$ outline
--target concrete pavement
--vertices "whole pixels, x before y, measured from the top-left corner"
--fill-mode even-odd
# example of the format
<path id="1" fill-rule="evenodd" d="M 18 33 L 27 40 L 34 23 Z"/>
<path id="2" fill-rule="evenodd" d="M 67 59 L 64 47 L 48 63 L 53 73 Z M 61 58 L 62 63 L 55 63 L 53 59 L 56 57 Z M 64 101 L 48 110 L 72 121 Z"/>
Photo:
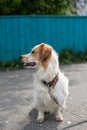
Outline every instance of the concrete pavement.
<path id="1" fill-rule="evenodd" d="M 33 75 L 31 70 L 31 72 L 27 70 L 10 71 L 8 72 L 0 72 L 0 130 L 87 130 L 87 64 L 78 64 L 74 65 L 71 65 L 61 66 L 61 69 L 69 79 L 70 81 L 70 88 L 69 86 L 70 95 L 67 102 L 67 109 L 68 109 L 74 113 L 75 113 L 82 116 L 83 117 L 73 116 L 75 115 L 68 113 L 70 112 L 63 111 L 64 118 L 65 118 L 63 122 L 61 123 L 56 122 L 53 118 L 53 115 L 46 115 L 46 121 L 42 124 L 38 124 L 36 121 L 37 114 L 37 110 L 34 108 L 33 101 L 33 88 L 32 84 L 33 80 Z"/>

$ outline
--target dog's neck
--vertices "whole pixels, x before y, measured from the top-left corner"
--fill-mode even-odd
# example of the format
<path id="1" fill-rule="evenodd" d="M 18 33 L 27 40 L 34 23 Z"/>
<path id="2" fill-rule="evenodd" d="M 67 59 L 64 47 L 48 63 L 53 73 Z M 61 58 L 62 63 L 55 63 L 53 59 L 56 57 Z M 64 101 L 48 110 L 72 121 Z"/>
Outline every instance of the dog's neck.
<path id="1" fill-rule="evenodd" d="M 36 74 L 37 79 L 40 81 L 42 80 L 47 82 L 47 83 L 52 81 L 55 77 L 57 74 L 58 72 L 59 74 L 59 70 L 58 66 L 56 66 L 49 64 L 47 69 L 45 71 L 42 67 L 40 68 L 39 69 Z"/>
<path id="2" fill-rule="evenodd" d="M 52 57 L 50 58 L 47 68 L 44 69 L 41 65 L 39 68 L 39 69 L 36 74 L 39 81 L 43 80 L 47 82 L 51 82 L 55 77 L 57 74 L 58 72 L 59 74 L 59 66 L 58 57 L 54 51 L 53 52 Z"/>
<path id="3" fill-rule="evenodd" d="M 57 73 L 53 80 L 49 82 L 44 81 L 46 80 L 41 80 L 42 82 L 45 86 L 54 88 L 58 80 L 59 76 L 59 74 Z"/>

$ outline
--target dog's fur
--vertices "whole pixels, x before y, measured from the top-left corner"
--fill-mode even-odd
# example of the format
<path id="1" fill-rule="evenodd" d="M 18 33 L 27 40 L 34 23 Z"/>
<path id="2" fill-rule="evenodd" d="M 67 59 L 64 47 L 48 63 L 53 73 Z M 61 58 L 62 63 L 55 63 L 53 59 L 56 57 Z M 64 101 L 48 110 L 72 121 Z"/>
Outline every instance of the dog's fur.
<path id="1" fill-rule="evenodd" d="M 51 97 L 49 93 L 49 88 L 51 92 L 51 93 L 57 100 L 59 104 L 63 107 L 65 106 L 66 100 L 68 96 L 68 86 L 69 82 L 68 80 L 60 70 L 59 67 L 58 57 L 56 53 L 52 47 L 44 43 L 40 43 L 42 44 L 36 46 L 32 49 L 31 53 L 27 54 L 28 55 L 23 55 L 21 56 L 21 60 L 26 64 L 30 62 L 34 62 L 36 63 L 35 66 L 27 66 L 24 68 L 38 68 L 38 70 L 35 74 L 35 79 L 34 84 L 35 92 L 34 97 L 35 105 L 39 112 L 38 115 L 37 120 L 40 124 L 41 123 L 44 121 L 44 112 L 46 111 L 50 111 L 50 113 L 54 113 L 55 115 L 55 119 L 58 121 L 63 121 L 63 117 L 61 113 L 61 109 L 63 109 L 58 105 L 57 105 Z M 48 87 L 43 84 L 42 81 L 43 80 L 47 82 L 48 82 L 52 81 L 55 77 L 58 72 L 58 78 L 59 78 L 54 88 L 51 87 L 51 88 Z"/>

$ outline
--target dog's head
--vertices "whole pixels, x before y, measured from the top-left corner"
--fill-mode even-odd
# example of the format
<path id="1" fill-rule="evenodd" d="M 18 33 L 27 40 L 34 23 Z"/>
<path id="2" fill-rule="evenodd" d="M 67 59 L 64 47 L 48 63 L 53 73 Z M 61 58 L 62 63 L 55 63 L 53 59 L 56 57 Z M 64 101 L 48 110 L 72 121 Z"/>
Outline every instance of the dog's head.
<path id="1" fill-rule="evenodd" d="M 35 46 L 29 54 L 26 54 L 21 56 L 21 60 L 24 64 L 24 67 L 27 68 L 35 68 L 39 66 L 40 65 L 44 67 L 45 68 L 46 68 L 48 64 L 52 54 L 52 47 L 44 43 L 40 43 L 42 44 Z"/>

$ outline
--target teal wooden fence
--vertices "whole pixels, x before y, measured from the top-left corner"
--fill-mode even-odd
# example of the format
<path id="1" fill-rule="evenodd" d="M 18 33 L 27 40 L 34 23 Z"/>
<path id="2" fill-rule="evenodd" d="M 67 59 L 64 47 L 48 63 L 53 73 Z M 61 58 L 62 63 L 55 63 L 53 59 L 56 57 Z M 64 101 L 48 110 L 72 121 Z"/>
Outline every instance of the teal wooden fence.
<path id="1" fill-rule="evenodd" d="M 82 51 L 87 48 L 87 17 L 78 17 L 54 16 L 46 16 L 42 15 L 44 16 L 1 16 L 0 19 L 0 61 L 18 59 L 21 54 L 28 53 L 34 45 L 44 42 L 49 44 L 53 46 L 56 51 L 59 52 L 65 48 L 71 48 L 75 51 Z"/>

